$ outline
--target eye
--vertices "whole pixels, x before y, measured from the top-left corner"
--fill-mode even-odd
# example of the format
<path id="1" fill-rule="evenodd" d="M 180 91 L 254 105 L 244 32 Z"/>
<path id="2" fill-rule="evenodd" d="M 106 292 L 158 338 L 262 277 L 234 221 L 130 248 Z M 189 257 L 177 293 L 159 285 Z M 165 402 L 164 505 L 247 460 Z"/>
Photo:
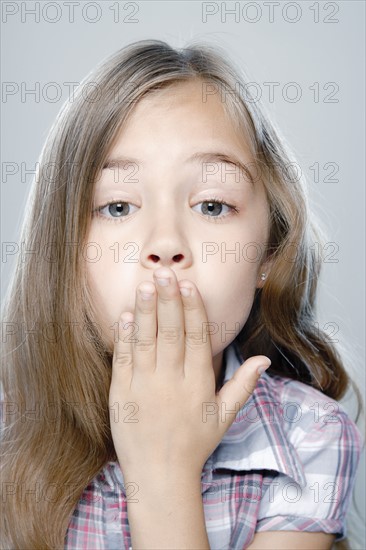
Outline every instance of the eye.
<path id="1" fill-rule="evenodd" d="M 131 210 L 130 206 L 138 208 L 130 203 L 122 201 L 117 201 L 113 202 L 109 202 L 93 210 L 93 214 L 106 220 L 107 221 L 117 222 L 121 222 L 129 215 Z M 105 213 L 102 212 L 105 211 Z"/>
<path id="2" fill-rule="evenodd" d="M 202 214 L 215 222 L 220 221 L 225 218 L 240 211 L 233 205 L 231 205 L 222 200 L 218 198 L 212 198 L 199 203 L 194 207 L 200 206 Z M 228 212 L 225 214 L 221 214 L 223 209 L 228 209 Z M 204 205 L 203 208 L 199 205 Z"/>

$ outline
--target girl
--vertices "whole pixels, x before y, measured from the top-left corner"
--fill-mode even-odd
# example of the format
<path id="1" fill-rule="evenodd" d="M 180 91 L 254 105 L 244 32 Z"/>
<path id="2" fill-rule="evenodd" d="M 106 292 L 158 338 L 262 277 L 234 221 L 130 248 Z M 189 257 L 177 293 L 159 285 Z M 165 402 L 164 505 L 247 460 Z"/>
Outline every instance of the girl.
<path id="1" fill-rule="evenodd" d="M 357 427 L 338 404 L 350 382 L 339 355 L 322 331 L 315 328 L 314 308 L 320 264 L 312 246 L 321 236 L 309 214 L 304 184 L 285 145 L 246 88 L 244 78 L 219 49 L 196 43 L 178 52 L 162 41 L 146 40 L 124 47 L 99 66 L 79 87 L 75 99 L 64 106 L 47 139 L 33 185 L 21 240 L 32 253 L 20 258 L 4 308 L 2 476 L 3 484 L 3 548 L 63 548 L 236 549 L 311 548 L 326 549 L 345 536 L 345 518 L 363 441 Z"/>

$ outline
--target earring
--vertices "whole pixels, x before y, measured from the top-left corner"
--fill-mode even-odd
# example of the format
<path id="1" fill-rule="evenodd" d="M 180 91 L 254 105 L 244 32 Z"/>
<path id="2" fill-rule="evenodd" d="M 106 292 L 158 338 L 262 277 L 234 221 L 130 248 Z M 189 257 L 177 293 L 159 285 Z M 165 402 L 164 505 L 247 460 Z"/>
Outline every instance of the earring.
<path id="1" fill-rule="evenodd" d="M 267 273 L 262 273 L 261 276 L 261 280 L 265 281 L 263 280 L 265 280 L 267 275 L 265 274 Z"/>

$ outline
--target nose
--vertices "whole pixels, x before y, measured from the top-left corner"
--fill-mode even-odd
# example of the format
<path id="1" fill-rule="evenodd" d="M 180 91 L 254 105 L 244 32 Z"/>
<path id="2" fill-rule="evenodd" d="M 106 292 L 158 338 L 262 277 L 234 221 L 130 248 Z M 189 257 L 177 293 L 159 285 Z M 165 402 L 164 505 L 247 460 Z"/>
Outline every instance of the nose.
<path id="1" fill-rule="evenodd" d="M 168 224 L 166 219 L 160 219 L 160 221 L 157 220 L 155 225 L 147 236 L 143 244 L 140 256 L 140 261 L 143 267 L 154 270 L 162 266 L 172 268 L 186 269 L 192 265 L 192 252 L 188 244 L 182 228 L 178 226 L 177 221 L 173 224 Z"/>

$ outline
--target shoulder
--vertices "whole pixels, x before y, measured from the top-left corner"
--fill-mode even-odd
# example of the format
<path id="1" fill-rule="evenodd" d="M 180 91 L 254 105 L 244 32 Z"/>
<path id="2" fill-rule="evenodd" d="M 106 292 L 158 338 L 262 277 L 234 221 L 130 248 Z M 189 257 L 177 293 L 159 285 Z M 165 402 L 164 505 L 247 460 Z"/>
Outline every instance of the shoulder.
<path id="1" fill-rule="evenodd" d="M 347 483 L 352 485 L 364 444 L 364 440 L 358 427 L 350 417 L 340 403 L 307 384 L 284 377 L 267 375 L 262 382 L 262 395 L 272 397 L 279 429 L 283 435 L 299 468 L 303 470 L 304 475 L 307 481 L 313 480 L 327 482 L 336 482 L 343 497 L 347 496 Z"/>
<path id="2" fill-rule="evenodd" d="M 358 427 L 339 402 L 329 397 L 318 390 L 302 382 L 276 375 L 270 376 L 265 373 L 261 381 L 263 394 L 272 397 L 272 406 L 277 408 L 283 429 L 293 444 L 310 443 L 311 439 L 313 444 L 317 443 L 317 449 L 327 445 L 331 440 L 345 451 L 350 450 L 356 455 L 360 455 L 364 444 L 364 440 Z M 259 391 L 259 400 L 262 395 Z"/>
<path id="3" fill-rule="evenodd" d="M 318 531 L 337 534 L 337 540 L 344 537 L 345 529 L 345 517 L 353 489 L 355 477 L 364 442 L 358 427 L 338 402 L 328 397 L 318 390 L 298 381 L 276 375 L 272 376 L 264 374 L 260 382 L 257 399 L 260 407 L 267 401 L 271 401 L 273 413 L 276 441 L 281 443 L 289 454 L 302 481 L 298 483 L 284 472 L 279 472 L 267 486 L 267 492 L 261 503 L 256 531 L 285 530 Z M 270 420 L 267 414 L 266 421 Z"/>

